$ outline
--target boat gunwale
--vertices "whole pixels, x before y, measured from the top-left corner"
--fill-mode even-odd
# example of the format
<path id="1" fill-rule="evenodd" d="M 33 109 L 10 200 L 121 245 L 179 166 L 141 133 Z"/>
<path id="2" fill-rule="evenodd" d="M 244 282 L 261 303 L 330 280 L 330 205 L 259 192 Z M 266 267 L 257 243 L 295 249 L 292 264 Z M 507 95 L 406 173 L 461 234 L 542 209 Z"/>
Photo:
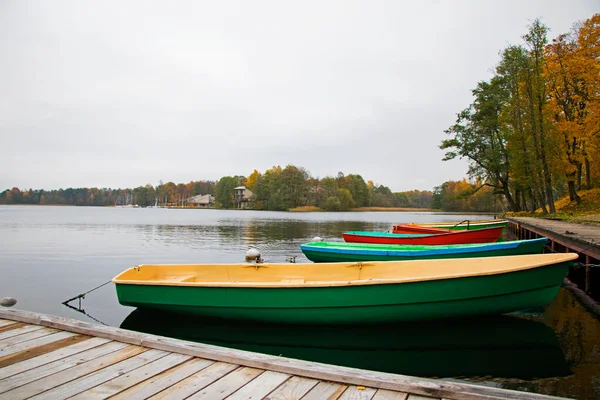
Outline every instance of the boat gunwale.
<path id="1" fill-rule="evenodd" d="M 165 267 L 171 264 L 138 265 L 127 269 L 116 276 L 110 281 L 118 285 L 169 286 L 207 288 L 217 288 L 221 287 L 234 288 L 254 288 L 259 289 L 274 288 L 322 288 L 402 284 L 422 282 L 499 275 L 528 270 L 573 261 L 580 256 L 576 253 L 551 253 L 552 257 L 545 261 L 517 265 L 509 268 L 497 268 L 480 271 L 474 271 L 468 274 L 457 272 L 435 275 L 409 276 L 393 279 L 370 279 L 327 281 L 308 281 L 298 282 L 302 278 L 271 282 L 249 281 L 236 281 L 194 282 L 159 280 L 127 280 L 119 279 L 119 276 L 123 275 L 132 270 L 144 267 Z M 419 260 L 397 261 L 322 263 L 318 265 L 325 268 L 327 264 L 347 264 L 346 267 L 365 267 L 371 264 L 422 263 L 441 262 L 437 260 Z M 532 255 L 487 257 L 485 260 L 520 257 L 531 258 L 538 258 L 540 254 Z M 292 264 L 256 264 L 257 269 L 272 266 L 288 266 Z M 255 265 L 249 264 L 225 264 L 223 265 L 246 267 Z M 459 262 L 462 258 L 445 260 L 452 262 Z M 180 264 L 180 266 L 190 266 L 203 264 Z M 468 259 L 473 262 L 479 258 Z M 297 266 L 303 264 L 293 264 Z"/>
<path id="2" fill-rule="evenodd" d="M 395 224 L 398 225 L 406 225 L 428 227 L 435 227 L 450 226 L 448 227 L 465 226 L 465 227 L 474 225 L 481 226 L 499 224 L 507 225 L 509 220 L 499 219 L 496 220 L 479 220 L 482 222 L 479 222 L 476 220 L 469 223 L 468 225 L 461 222 L 455 223 L 451 221 L 440 222 L 426 223 L 417 223 L 413 222 L 406 224 L 407 223 L 401 224 Z"/>
<path id="3" fill-rule="evenodd" d="M 377 238 L 394 238 L 411 240 L 409 239 L 421 239 L 435 237 L 445 237 L 454 235 L 457 236 L 463 236 L 482 235 L 482 233 L 491 232 L 500 232 L 505 228 L 498 226 L 485 228 L 474 230 L 443 230 L 438 233 L 427 233 L 423 234 L 417 233 L 414 234 L 386 232 L 360 231 L 351 231 L 343 232 L 343 236 L 349 236 Z"/>

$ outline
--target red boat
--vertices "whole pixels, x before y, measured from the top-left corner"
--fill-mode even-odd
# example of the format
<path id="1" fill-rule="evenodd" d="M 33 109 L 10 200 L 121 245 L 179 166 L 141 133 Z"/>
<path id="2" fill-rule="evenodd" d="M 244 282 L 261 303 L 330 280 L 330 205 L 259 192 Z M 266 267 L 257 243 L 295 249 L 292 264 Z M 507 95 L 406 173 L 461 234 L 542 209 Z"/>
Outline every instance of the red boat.
<path id="1" fill-rule="evenodd" d="M 503 227 L 488 228 L 475 230 L 453 231 L 444 231 L 439 233 L 421 234 L 403 234 L 380 232 L 353 231 L 343 233 L 343 237 L 346 242 L 365 243 L 394 244 L 436 245 L 482 243 L 496 242 L 502 233 Z"/>

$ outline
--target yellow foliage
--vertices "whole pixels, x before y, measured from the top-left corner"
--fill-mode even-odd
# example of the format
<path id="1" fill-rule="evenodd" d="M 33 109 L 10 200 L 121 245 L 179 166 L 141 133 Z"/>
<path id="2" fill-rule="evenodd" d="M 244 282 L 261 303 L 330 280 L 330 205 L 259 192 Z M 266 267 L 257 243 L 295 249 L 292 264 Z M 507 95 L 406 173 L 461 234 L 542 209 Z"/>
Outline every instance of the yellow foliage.
<path id="1" fill-rule="evenodd" d="M 318 207 L 312 206 L 299 206 L 301 207 L 296 207 L 292 209 L 290 209 L 287 211 L 294 212 L 313 212 L 324 211 Z"/>
<path id="2" fill-rule="evenodd" d="M 254 170 L 248 177 L 246 181 L 246 188 L 247 186 L 250 190 L 254 190 L 254 185 L 255 187 L 256 182 L 261 175 L 259 171 L 255 169 Z"/>
<path id="3" fill-rule="evenodd" d="M 578 191 L 577 192 L 581 199 L 581 201 L 578 205 L 575 201 L 571 202 L 568 195 L 555 202 L 557 212 L 562 213 L 567 213 L 575 215 L 579 215 L 600 214 L 600 188 L 595 189 Z"/>

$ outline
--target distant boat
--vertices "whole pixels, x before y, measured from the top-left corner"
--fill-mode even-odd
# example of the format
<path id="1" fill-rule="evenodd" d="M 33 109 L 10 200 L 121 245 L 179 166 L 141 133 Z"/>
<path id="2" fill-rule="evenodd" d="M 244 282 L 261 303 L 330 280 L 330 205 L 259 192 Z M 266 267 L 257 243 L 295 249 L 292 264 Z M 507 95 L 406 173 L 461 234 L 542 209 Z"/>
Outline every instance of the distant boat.
<path id="1" fill-rule="evenodd" d="M 118 199 L 115 203 L 115 207 L 118 208 L 140 208 L 139 204 L 134 204 L 133 198 L 134 197 L 129 195 L 129 193 L 125 193 L 125 199 L 124 203 L 120 205 L 118 203 L 117 205 Z"/>
<path id="2" fill-rule="evenodd" d="M 158 205 L 158 198 L 155 198 L 155 202 L 154 205 L 149 206 L 146 208 L 161 208 Z"/>
<path id="3" fill-rule="evenodd" d="M 314 262 L 379 261 L 406 260 L 452 258 L 485 257 L 530 254 L 540 254 L 548 239 L 544 238 L 536 239 L 474 244 L 440 245 L 396 245 L 361 243 L 331 242 L 313 242 L 302 244 L 300 248 L 307 258 Z"/>
<path id="4" fill-rule="evenodd" d="M 480 315 L 500 314 L 546 305 L 555 297 L 569 268 L 578 255 L 574 253 L 553 253 L 545 254 L 497 257 L 460 259 L 309 264 L 222 264 L 140 265 L 126 270 L 113 279 L 120 305 L 223 318 L 286 323 L 337 323 L 348 324 L 440 319 Z"/>
<path id="5" fill-rule="evenodd" d="M 422 233 L 431 233 L 424 230 L 427 229 L 437 229 L 460 230 L 472 230 L 497 227 L 501 226 L 504 228 L 509 221 L 500 219 L 494 219 L 492 220 L 478 220 L 472 221 L 468 220 L 453 222 L 420 223 L 401 224 L 395 225 L 392 229 L 392 233 L 420 233 L 414 229 L 422 228 Z"/>
<path id="6" fill-rule="evenodd" d="M 341 235 L 346 242 L 361 243 L 396 244 L 429 245 L 439 245 L 496 242 L 499 239 L 503 229 L 502 227 L 494 227 L 475 230 L 451 231 L 442 231 L 434 233 L 420 234 L 402 234 L 381 232 L 355 231 L 345 232 Z"/>

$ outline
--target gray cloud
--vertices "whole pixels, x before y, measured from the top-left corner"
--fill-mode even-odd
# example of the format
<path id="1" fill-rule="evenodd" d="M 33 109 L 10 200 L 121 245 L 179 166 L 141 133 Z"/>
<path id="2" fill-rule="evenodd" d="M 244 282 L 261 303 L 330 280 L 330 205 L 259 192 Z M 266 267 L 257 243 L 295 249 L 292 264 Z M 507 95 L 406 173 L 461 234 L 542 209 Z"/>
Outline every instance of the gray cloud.
<path id="1" fill-rule="evenodd" d="M 431 189 L 445 181 L 464 178 L 466 169 L 465 161 L 442 162 L 443 152 L 438 149 L 444 130 L 454 122 L 455 114 L 471 102 L 470 91 L 480 79 L 488 79 L 503 47 L 520 41 L 530 22 L 538 16 L 551 28 L 550 38 L 568 30 L 574 22 L 592 17 L 597 1 L 511 1 L 440 1 L 418 2 L 394 1 L 312 1 L 294 2 L 274 1 L 170 1 L 87 2 L 75 1 L 5 1 L 0 3 L 0 158 L 5 166 L 0 171 L 0 188 L 50 188 L 88 186 L 129 187 L 164 181 L 216 180 L 225 175 L 249 175 L 255 168 L 262 172 L 271 166 L 293 164 L 307 169 L 315 178 L 353 172 L 395 190 Z"/>

